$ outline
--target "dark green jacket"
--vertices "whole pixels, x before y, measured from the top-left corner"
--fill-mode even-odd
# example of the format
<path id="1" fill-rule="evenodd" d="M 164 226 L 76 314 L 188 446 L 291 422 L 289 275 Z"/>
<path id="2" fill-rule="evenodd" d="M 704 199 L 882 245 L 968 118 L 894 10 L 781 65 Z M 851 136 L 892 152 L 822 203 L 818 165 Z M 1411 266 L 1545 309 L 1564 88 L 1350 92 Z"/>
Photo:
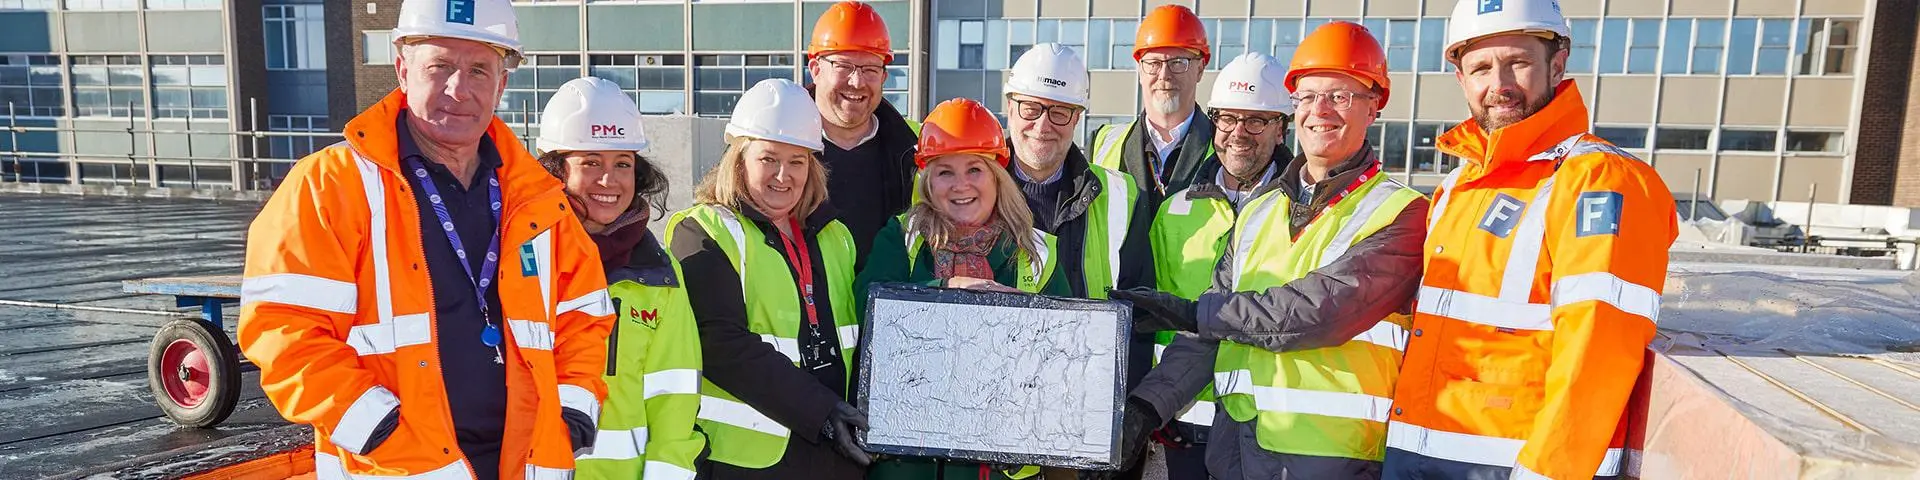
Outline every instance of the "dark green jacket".
<path id="1" fill-rule="evenodd" d="M 857 313 L 864 323 L 868 302 L 868 289 L 873 283 L 900 282 L 939 287 L 945 283 L 934 278 L 934 263 L 931 247 L 922 242 L 916 260 L 909 270 L 905 232 L 897 216 L 880 229 L 874 240 L 872 250 L 866 260 L 866 268 L 857 275 L 853 290 L 861 303 Z M 1002 285 L 1017 286 L 1018 276 L 1015 262 L 1016 244 L 1006 235 L 987 257 L 994 270 L 994 280 Z M 1039 294 L 1067 297 L 1073 295 L 1060 262 L 1055 260 L 1052 275 Z"/>

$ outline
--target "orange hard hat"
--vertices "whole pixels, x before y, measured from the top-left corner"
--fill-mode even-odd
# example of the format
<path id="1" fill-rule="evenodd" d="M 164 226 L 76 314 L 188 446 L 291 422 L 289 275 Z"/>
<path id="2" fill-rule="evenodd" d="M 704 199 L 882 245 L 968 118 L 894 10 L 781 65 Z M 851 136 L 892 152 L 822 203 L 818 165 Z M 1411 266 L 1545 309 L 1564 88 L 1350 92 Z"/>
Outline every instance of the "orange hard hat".
<path id="1" fill-rule="evenodd" d="M 867 52 L 881 56 L 886 63 L 892 61 L 889 33 L 882 17 L 868 4 L 855 1 L 843 1 L 833 5 L 819 18 L 813 29 L 807 53 L 811 58 L 832 52 L 849 51 Z"/>
<path id="2" fill-rule="evenodd" d="M 993 157 L 1003 168 L 1009 165 L 1010 159 L 1003 135 L 1001 125 L 992 112 L 974 100 L 963 98 L 955 98 L 941 103 L 930 112 L 923 122 L 915 160 L 919 168 L 925 168 L 927 162 L 936 157 L 951 154 L 977 154 Z"/>
<path id="3" fill-rule="evenodd" d="M 1168 47 L 1183 48 L 1197 51 L 1205 63 L 1210 57 L 1210 50 L 1204 26 L 1200 20 L 1191 10 L 1184 6 L 1168 4 L 1157 7 L 1149 12 L 1141 22 L 1137 31 L 1133 55 L 1136 61 L 1149 49 Z"/>
<path id="4" fill-rule="evenodd" d="M 1297 79 L 1307 74 L 1333 72 L 1342 73 L 1374 86 L 1380 91 L 1379 105 L 1385 105 L 1391 90 L 1386 55 L 1377 39 L 1362 25 L 1345 21 L 1334 21 L 1320 27 L 1301 40 L 1293 57 L 1285 81 L 1285 87 L 1290 91 L 1296 90 Z"/>

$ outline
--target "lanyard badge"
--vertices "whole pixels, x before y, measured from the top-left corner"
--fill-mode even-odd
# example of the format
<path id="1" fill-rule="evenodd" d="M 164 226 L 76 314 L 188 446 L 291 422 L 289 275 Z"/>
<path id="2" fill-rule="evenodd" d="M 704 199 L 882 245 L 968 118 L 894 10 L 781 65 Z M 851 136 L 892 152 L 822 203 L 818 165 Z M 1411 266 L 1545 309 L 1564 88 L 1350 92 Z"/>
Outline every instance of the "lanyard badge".
<path id="1" fill-rule="evenodd" d="M 436 185 L 418 156 L 408 157 L 408 166 L 419 180 L 428 197 L 432 208 L 470 284 L 474 289 L 476 301 L 481 312 L 481 316 L 486 325 L 480 336 L 481 343 L 496 350 L 495 364 L 504 364 L 501 346 L 503 342 L 501 329 L 493 323 L 490 316 L 486 293 L 498 269 L 500 253 L 502 208 L 501 189 L 497 178 L 490 169 L 480 172 L 487 183 L 491 214 L 495 227 L 479 271 L 475 272 L 468 260 L 464 243 L 456 228 L 451 215 Z"/>

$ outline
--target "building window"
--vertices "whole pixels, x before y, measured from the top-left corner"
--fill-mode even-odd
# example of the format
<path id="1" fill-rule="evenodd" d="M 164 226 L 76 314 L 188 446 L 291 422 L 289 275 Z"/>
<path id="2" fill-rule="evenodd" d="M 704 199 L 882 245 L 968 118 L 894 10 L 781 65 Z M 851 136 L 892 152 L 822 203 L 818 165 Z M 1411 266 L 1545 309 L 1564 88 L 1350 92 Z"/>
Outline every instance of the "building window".
<path id="1" fill-rule="evenodd" d="M 978 70 L 984 68 L 985 40 L 985 21 L 970 20 L 959 22 L 960 39 L 958 54 L 958 68 L 965 70 Z"/>
<path id="2" fill-rule="evenodd" d="M 520 67 L 509 74 L 507 88 L 496 108 L 496 116 L 509 124 L 522 125 L 534 125 L 539 123 L 541 112 L 547 102 L 562 84 L 581 76 L 580 56 L 576 54 L 544 55 L 527 55 Z"/>
<path id="3" fill-rule="evenodd" d="M 0 0 L 0 10 L 52 10 L 56 9 L 58 4 L 57 0 Z"/>
<path id="4" fill-rule="evenodd" d="M 364 63 L 368 65 L 392 65 L 398 56 L 397 49 L 392 40 L 390 31 L 380 30 L 382 31 L 362 31 Z"/>
<path id="5" fill-rule="evenodd" d="M 1571 41 L 1567 63 L 1568 73 L 1593 73 L 1596 54 L 1600 39 L 1597 34 L 1599 19 L 1570 19 Z"/>
<path id="6" fill-rule="evenodd" d="M 154 118 L 227 118 L 227 70 L 220 55 L 163 55 L 150 57 L 153 87 Z"/>
<path id="7" fill-rule="evenodd" d="M 1274 21 L 1273 51 L 1275 56 L 1283 62 L 1290 63 L 1302 38 L 1302 21 L 1298 19 L 1280 19 Z"/>
<path id="8" fill-rule="evenodd" d="M 1213 51 L 1207 66 L 1209 70 L 1218 70 L 1235 58 L 1247 51 L 1246 21 L 1241 19 L 1219 19 L 1207 21 L 1209 32 L 1212 38 Z"/>
<path id="9" fill-rule="evenodd" d="M 1730 75 L 1751 75 L 1753 71 L 1755 48 L 1758 36 L 1759 24 L 1758 19 L 1733 19 L 1729 27 L 1727 64 L 1726 72 Z"/>
<path id="10" fill-rule="evenodd" d="M 1408 122 L 1386 121 L 1377 122 L 1369 131 L 1369 142 L 1375 147 L 1376 153 L 1381 161 L 1385 170 L 1392 172 L 1402 172 L 1406 171 L 1408 151 L 1408 134 L 1409 126 Z"/>
<path id="11" fill-rule="evenodd" d="M 1008 68 L 1013 61 L 1030 49 L 1032 45 L 1050 40 L 1051 34 L 1054 28 L 1051 23 L 1046 27 L 1049 39 L 1041 41 L 1034 20 L 988 20 L 984 26 L 984 46 L 982 55 L 984 68 L 996 70 Z"/>
<path id="12" fill-rule="evenodd" d="M 1655 148 L 1665 150 L 1707 150 L 1709 146 L 1712 132 L 1710 129 L 1691 128 L 1671 128 L 1661 127 L 1656 129 L 1656 138 Z"/>
<path id="13" fill-rule="evenodd" d="M 1842 149 L 1842 143 L 1844 139 L 1844 133 L 1840 132 L 1805 131 L 1790 131 L 1786 132 L 1786 152 L 1840 153 Z"/>
<path id="14" fill-rule="evenodd" d="M 1847 75 L 1853 72 L 1853 55 L 1856 48 L 1857 20 L 1829 19 L 1802 19 L 1801 24 L 1801 33 L 1796 42 L 1795 49 L 1799 59 L 1799 74 L 1804 75 Z"/>
<path id="15" fill-rule="evenodd" d="M 1721 151 L 1738 151 L 1771 152 L 1775 151 L 1777 140 L 1777 132 L 1772 130 L 1748 130 L 1724 129 L 1720 131 L 1718 146 Z"/>
<path id="16" fill-rule="evenodd" d="M 609 80 L 617 85 L 636 101 L 642 113 L 653 114 L 680 114 L 686 112 L 685 77 L 685 56 L 680 54 L 595 54 L 589 56 L 589 75 Z"/>
<path id="17" fill-rule="evenodd" d="M 1631 41 L 1627 51 L 1627 64 L 1625 73 L 1636 74 L 1646 74 L 1657 73 L 1658 65 L 1658 56 L 1661 40 L 1660 34 L 1661 21 L 1657 19 L 1635 19 L 1630 22 L 1631 30 L 1629 37 Z M 1673 46 L 1677 49 L 1685 44 L 1684 35 L 1681 41 Z"/>
<path id="18" fill-rule="evenodd" d="M 1594 134 L 1621 148 L 1630 149 L 1641 149 L 1646 147 L 1647 128 L 1643 127 L 1597 127 L 1592 130 Z"/>
<path id="19" fill-rule="evenodd" d="M 1459 165 L 1459 158 L 1441 152 L 1437 147 L 1439 137 L 1453 127 L 1451 124 L 1439 123 L 1415 123 L 1413 133 L 1413 148 L 1414 154 L 1410 160 L 1409 165 L 1414 173 L 1444 173 L 1450 171 Z"/>
<path id="20" fill-rule="evenodd" d="M 1718 19 L 1699 19 L 1695 25 L 1691 67 L 1688 73 L 1697 74 L 1716 74 L 1720 72 L 1720 62 L 1725 45 L 1726 29 L 1726 21 Z"/>
<path id="21" fill-rule="evenodd" d="M 1117 70 L 1133 70 L 1136 66 L 1133 55 L 1134 43 L 1137 34 L 1139 21 L 1117 19 L 1112 21 L 1112 32 L 1113 44 L 1109 50 L 1111 57 L 1111 68 Z"/>
<path id="22" fill-rule="evenodd" d="M 325 60 L 324 16 L 322 4 L 307 5 L 269 5 L 263 7 L 264 34 L 267 68 L 271 70 L 287 70 L 324 69 Z"/>
<path id="23" fill-rule="evenodd" d="M 60 57 L 52 55 L 36 55 L 10 54 L 0 56 L 0 112 L 12 116 L 35 117 L 56 117 L 64 115 L 64 98 L 62 86 Z"/>
<path id="24" fill-rule="evenodd" d="M 898 110 L 904 113 L 909 100 L 910 80 L 910 52 L 896 52 L 887 68 L 887 78 L 883 86 L 883 97 Z"/>
<path id="25" fill-rule="evenodd" d="M 1600 45 L 1595 73 L 1608 74 L 1624 73 L 1628 47 L 1629 19 L 1604 19 L 1600 24 Z"/>
<path id="26" fill-rule="evenodd" d="M 1111 63 L 1108 52 L 1112 43 L 1111 30 L 1112 21 L 1102 19 L 1094 19 L 1087 22 L 1088 30 L 1088 37 L 1086 45 L 1078 51 L 1086 61 L 1089 70 L 1104 70 L 1110 68 Z"/>
<path id="27" fill-rule="evenodd" d="M 793 79 L 794 56 L 790 54 L 724 54 L 720 55 L 694 55 L 694 114 L 709 116 L 725 116 L 730 115 L 741 94 L 748 88 L 762 80 L 777 78 Z"/>
<path id="28" fill-rule="evenodd" d="M 145 117 L 147 112 L 143 91 L 146 87 L 146 73 L 138 56 L 127 55 L 70 56 L 71 91 L 75 116 Z"/>
<path id="29" fill-rule="evenodd" d="M 221 8 L 222 2 L 219 0 L 146 0 L 146 8 L 150 10 L 217 10 Z"/>
<path id="30" fill-rule="evenodd" d="M 1416 53 L 1418 21 L 1413 19 L 1392 19 L 1385 22 L 1385 31 L 1376 33 L 1376 35 L 1384 38 L 1383 47 L 1387 53 L 1389 71 L 1398 72 L 1410 72 L 1414 70 L 1414 61 Z"/>
<path id="31" fill-rule="evenodd" d="M 1785 75 L 1788 70 L 1788 63 L 1793 47 L 1793 22 L 1788 19 L 1766 19 L 1761 21 L 1761 28 L 1755 73 L 1763 75 Z"/>
<path id="32" fill-rule="evenodd" d="M 66 9 L 71 10 L 135 10 L 139 9 L 139 0 L 66 0 L 65 5 Z"/>
<path id="33" fill-rule="evenodd" d="M 269 136 L 269 154 L 270 158 L 291 159 L 302 158 L 334 142 L 334 138 L 326 137 L 298 136 Z M 268 130 L 278 132 L 329 132 L 328 119 L 324 116 L 292 115 L 268 115 Z"/>
<path id="34" fill-rule="evenodd" d="M 1088 20 L 1061 20 L 1058 25 L 1058 33 L 1054 41 L 1075 51 L 1084 59 L 1086 55 Z M 1018 56 L 1010 57 L 1010 61 L 1017 61 Z"/>
<path id="35" fill-rule="evenodd" d="M 1688 73 L 1689 67 L 1690 40 L 1692 36 L 1692 19 L 1671 19 L 1666 21 L 1665 40 L 1666 48 L 1662 55 L 1660 73 L 1667 74 L 1683 74 Z"/>

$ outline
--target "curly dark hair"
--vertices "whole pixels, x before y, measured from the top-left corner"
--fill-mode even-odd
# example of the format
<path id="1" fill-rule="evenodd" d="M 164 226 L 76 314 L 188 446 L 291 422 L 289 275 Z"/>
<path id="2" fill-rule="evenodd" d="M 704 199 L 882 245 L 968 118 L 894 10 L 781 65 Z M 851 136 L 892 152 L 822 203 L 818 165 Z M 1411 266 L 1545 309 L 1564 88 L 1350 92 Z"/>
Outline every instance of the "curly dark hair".
<path id="1" fill-rule="evenodd" d="M 635 168 L 634 191 L 638 201 L 629 206 L 629 210 L 638 208 L 643 204 L 650 208 L 650 220 L 658 220 L 666 214 L 664 203 L 664 198 L 669 187 L 668 179 L 651 159 L 636 152 L 634 156 L 635 160 Z M 567 179 L 566 166 L 566 158 L 570 152 L 564 151 L 543 152 L 538 158 L 538 162 L 552 175 L 564 183 Z"/>

